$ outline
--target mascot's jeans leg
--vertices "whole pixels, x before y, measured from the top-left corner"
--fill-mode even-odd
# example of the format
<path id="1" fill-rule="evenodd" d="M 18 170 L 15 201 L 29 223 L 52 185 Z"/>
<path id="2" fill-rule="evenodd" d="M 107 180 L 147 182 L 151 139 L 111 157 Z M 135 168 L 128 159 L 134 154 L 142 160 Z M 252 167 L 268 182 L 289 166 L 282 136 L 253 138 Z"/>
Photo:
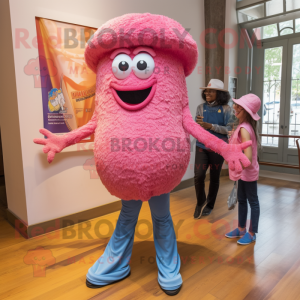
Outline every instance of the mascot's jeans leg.
<path id="1" fill-rule="evenodd" d="M 161 287 L 166 290 L 174 290 L 178 288 L 182 285 L 182 279 L 180 273 L 180 257 L 177 251 L 177 244 L 176 237 L 170 212 L 170 193 L 152 197 L 149 201 L 151 211 L 153 226 L 155 248 L 156 250 L 156 259 L 159 272 L 158 273 L 158 281 Z"/>
<path id="2" fill-rule="evenodd" d="M 133 247 L 135 227 L 137 222 L 142 203 L 139 199 L 138 201 L 134 200 L 126 201 L 122 200 L 122 209 L 114 232 L 103 254 L 88 271 L 87 280 L 91 283 L 97 285 L 106 285 L 119 280 L 127 276 L 130 271 L 129 263 Z"/>

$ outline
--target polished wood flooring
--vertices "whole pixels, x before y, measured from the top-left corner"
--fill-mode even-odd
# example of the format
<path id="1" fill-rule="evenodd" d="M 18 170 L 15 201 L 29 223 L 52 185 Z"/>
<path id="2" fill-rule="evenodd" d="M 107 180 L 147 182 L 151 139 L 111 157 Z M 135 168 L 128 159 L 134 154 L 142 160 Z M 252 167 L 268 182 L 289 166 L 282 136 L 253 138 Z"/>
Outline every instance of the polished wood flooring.
<path id="1" fill-rule="evenodd" d="M 232 184 L 227 177 L 222 177 L 220 189 L 215 208 L 212 214 L 197 221 L 193 219 L 195 203 L 195 193 L 193 187 L 176 192 L 171 195 L 171 212 L 175 226 L 177 226 L 178 250 L 182 261 L 181 272 L 183 280 L 182 291 L 172 299 L 201 299 L 205 300 L 226 299 L 233 300 L 237 299 L 257 300 L 264 299 L 293 300 L 300 299 L 300 237 L 299 233 L 300 217 L 300 195 L 298 183 L 266 178 L 260 178 L 258 187 L 261 210 L 259 229 L 256 243 L 246 246 L 237 246 L 236 241 L 224 238 L 224 233 L 237 225 L 237 210 L 227 211 L 227 198 L 232 188 Z M 12 227 L 0 216 L 0 299 L 19 300 L 47 300 L 60 299 L 67 300 L 94 299 L 170 299 L 160 289 L 157 282 L 157 267 L 155 261 L 155 251 L 150 223 L 151 219 L 148 203 L 144 203 L 139 218 L 139 227 L 135 239 L 131 262 L 131 276 L 121 282 L 99 289 L 88 289 L 85 285 L 85 275 L 94 262 L 103 252 L 118 218 L 118 212 L 70 228 L 29 240 L 16 236 Z M 52 265 L 45 268 L 41 265 L 45 261 Z M 104 238 L 97 237 L 96 232 L 100 233 Z"/>

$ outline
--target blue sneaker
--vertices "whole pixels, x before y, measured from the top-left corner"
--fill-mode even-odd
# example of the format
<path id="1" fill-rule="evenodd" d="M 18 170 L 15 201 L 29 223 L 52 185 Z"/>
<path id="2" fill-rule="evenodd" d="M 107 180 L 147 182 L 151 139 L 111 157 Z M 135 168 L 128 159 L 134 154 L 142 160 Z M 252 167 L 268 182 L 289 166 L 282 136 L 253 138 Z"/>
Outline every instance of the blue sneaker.
<path id="1" fill-rule="evenodd" d="M 247 232 L 242 238 L 237 241 L 238 244 L 243 245 L 247 245 L 251 243 L 256 241 L 256 237 L 255 233 L 253 237 Z"/>
<path id="2" fill-rule="evenodd" d="M 236 238 L 243 237 L 246 233 L 246 229 L 243 231 L 241 231 L 237 228 L 232 231 L 224 235 L 228 238 Z"/>

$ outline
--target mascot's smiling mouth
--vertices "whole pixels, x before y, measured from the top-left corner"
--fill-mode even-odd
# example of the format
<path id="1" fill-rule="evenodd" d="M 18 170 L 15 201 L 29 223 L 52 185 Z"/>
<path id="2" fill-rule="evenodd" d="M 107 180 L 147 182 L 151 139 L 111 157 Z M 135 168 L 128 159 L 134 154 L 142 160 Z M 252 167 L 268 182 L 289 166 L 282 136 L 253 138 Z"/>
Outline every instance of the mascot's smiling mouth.
<path id="1" fill-rule="evenodd" d="M 115 99 L 119 105 L 125 109 L 130 110 L 137 110 L 141 109 L 147 105 L 152 99 L 155 93 L 156 89 L 156 80 L 154 79 L 150 81 L 141 85 L 135 86 L 122 86 L 115 83 L 111 83 L 111 90 Z"/>

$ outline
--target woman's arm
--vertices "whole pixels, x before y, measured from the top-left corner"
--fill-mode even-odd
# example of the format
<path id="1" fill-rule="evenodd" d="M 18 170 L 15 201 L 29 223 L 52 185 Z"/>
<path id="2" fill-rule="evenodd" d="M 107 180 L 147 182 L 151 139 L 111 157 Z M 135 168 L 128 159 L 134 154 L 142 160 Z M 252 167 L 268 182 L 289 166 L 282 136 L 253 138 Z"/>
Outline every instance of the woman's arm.
<path id="1" fill-rule="evenodd" d="M 251 139 L 249 132 L 244 128 L 242 127 L 240 131 L 242 143 L 247 142 L 245 141 L 250 141 Z M 247 147 L 249 148 L 244 149 L 244 153 L 251 163 L 252 165 L 252 146 Z"/>
<path id="2" fill-rule="evenodd" d="M 196 113 L 195 122 L 198 116 L 202 117 L 203 115 L 203 103 L 199 105 L 198 105 Z"/>
<path id="3" fill-rule="evenodd" d="M 198 106 L 196 115 L 195 120 L 197 124 L 199 124 L 202 128 L 207 129 L 208 129 L 208 130 L 212 128 L 212 124 L 208 123 L 203 121 L 204 117 L 203 116 L 203 103 Z"/>
<path id="4" fill-rule="evenodd" d="M 195 119 L 195 122 L 200 125 L 200 121 L 203 116 L 203 104 L 204 103 L 200 104 L 197 108 Z"/>

